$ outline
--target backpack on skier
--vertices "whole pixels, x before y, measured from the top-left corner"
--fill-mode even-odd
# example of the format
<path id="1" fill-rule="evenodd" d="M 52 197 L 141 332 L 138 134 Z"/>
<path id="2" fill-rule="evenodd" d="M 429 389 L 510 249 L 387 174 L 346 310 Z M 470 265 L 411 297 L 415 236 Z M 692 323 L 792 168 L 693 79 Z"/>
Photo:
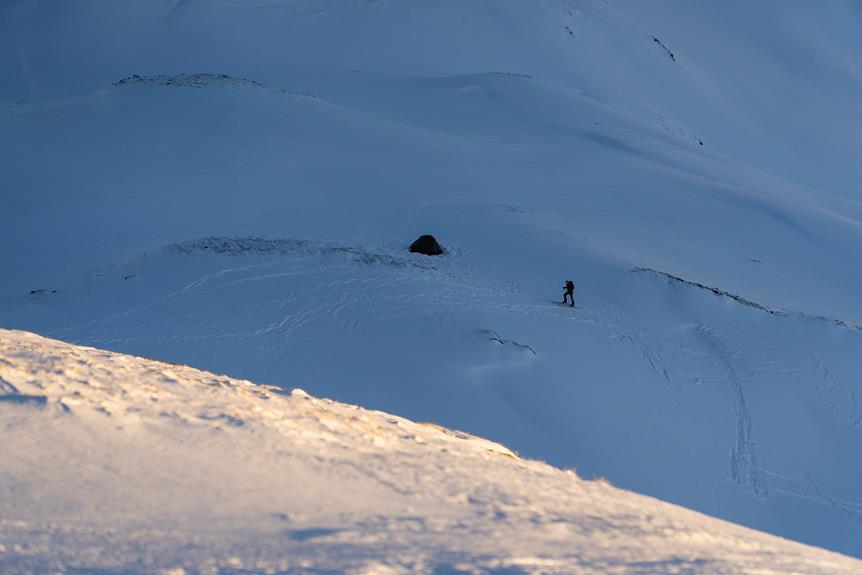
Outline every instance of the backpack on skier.
<path id="1" fill-rule="evenodd" d="M 574 290 L 574 283 L 570 280 L 566 280 L 564 288 L 565 291 L 563 300 L 563 304 L 569 303 L 571 307 L 575 306 L 573 294 Z"/>

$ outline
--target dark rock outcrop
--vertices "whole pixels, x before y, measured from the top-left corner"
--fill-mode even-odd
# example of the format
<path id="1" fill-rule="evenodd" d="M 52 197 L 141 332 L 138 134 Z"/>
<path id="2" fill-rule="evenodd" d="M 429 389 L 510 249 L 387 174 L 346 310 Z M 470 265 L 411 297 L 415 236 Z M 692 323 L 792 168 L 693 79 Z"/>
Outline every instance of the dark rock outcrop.
<path id="1" fill-rule="evenodd" d="M 443 249 L 437 241 L 432 235 L 422 235 L 412 243 L 409 249 L 410 252 L 433 256 L 440 255 L 444 253 Z"/>

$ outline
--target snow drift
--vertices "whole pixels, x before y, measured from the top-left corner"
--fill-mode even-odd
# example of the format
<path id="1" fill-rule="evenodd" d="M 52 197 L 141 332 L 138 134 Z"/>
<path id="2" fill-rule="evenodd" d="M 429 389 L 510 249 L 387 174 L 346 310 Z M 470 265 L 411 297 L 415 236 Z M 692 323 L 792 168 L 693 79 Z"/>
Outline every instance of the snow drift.
<path id="1" fill-rule="evenodd" d="M 176 365 L 62 343 L 24 332 L 1 330 L 0 335 L 0 422 L 4 443 L 0 455 L 0 570 L 10 575 L 33 572 L 214 573 L 524 573 L 675 573 L 692 570 L 704 573 L 856 573 L 862 568 L 861 562 L 726 523 L 537 462 L 521 459 L 501 445 L 466 434 L 312 396 L 298 389 L 289 392 Z"/>
<path id="2" fill-rule="evenodd" d="M 15 0 L 0 5 L 0 323 L 66 340 L 185 364 L 281 387 L 300 386 L 315 394 L 461 429 L 507 444 L 524 455 L 781 536 L 862 556 L 862 386 L 860 382 L 862 218 L 860 198 L 862 16 L 857 2 L 568 0 L 512 1 L 329 0 L 85 1 L 68 4 Z M 431 231 L 445 243 L 446 255 L 424 259 L 405 250 L 419 234 Z M 576 311 L 558 306 L 568 277 L 576 282 Z"/>

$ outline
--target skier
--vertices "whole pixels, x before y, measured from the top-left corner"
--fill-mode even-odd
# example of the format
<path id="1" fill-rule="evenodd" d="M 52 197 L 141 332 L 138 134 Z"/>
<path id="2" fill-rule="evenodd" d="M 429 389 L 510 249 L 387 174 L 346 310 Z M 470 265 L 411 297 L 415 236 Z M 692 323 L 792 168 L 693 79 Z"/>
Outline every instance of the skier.
<path id="1" fill-rule="evenodd" d="M 567 298 L 571 300 L 570 307 L 574 307 L 575 305 L 573 294 L 574 290 L 574 283 L 570 280 L 566 280 L 564 288 L 565 290 L 563 301 L 562 303 L 565 304 L 567 303 Z"/>

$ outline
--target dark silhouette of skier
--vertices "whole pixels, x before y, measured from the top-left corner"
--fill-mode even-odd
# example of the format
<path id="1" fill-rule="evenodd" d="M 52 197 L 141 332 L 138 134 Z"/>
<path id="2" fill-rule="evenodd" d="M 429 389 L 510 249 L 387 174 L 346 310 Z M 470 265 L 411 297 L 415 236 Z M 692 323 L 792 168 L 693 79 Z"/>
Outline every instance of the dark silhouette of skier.
<path id="1" fill-rule="evenodd" d="M 570 298 L 570 307 L 574 307 L 575 305 L 573 294 L 574 290 L 574 283 L 570 280 L 566 280 L 564 288 L 565 292 L 562 304 L 566 304 Z"/>

